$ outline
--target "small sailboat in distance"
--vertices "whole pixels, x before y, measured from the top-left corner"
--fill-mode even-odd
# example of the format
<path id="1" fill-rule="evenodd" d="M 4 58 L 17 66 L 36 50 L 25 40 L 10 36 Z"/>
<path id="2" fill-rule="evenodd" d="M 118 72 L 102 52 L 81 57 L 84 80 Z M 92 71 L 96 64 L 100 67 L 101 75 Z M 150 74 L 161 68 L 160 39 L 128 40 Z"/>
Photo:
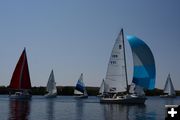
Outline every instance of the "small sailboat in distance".
<path id="1" fill-rule="evenodd" d="M 111 53 L 110 57 L 106 74 L 105 83 L 105 90 L 104 90 L 106 94 L 102 97 L 100 99 L 100 103 L 108 103 L 129 104 L 144 104 L 145 100 L 147 99 L 144 93 L 143 89 L 154 89 L 155 83 L 155 63 L 153 55 L 150 49 L 143 41 L 138 38 L 134 36 L 128 36 L 127 38 L 131 48 L 132 52 L 134 69 L 132 84 L 134 84 L 134 88 L 130 90 L 129 89 L 127 76 L 126 59 L 125 52 L 124 35 L 123 30 L 122 28 L 116 40 Z"/>
<path id="2" fill-rule="evenodd" d="M 85 85 L 83 81 L 83 74 L 82 72 L 77 82 L 76 86 L 74 90 L 74 94 L 75 96 L 73 97 L 78 98 L 88 98 L 87 89 L 86 91 Z"/>
<path id="3" fill-rule="evenodd" d="M 26 54 L 26 50 L 25 47 L 21 55 L 17 64 L 13 73 L 9 87 L 11 91 L 16 91 L 14 95 L 11 95 L 11 92 L 10 94 L 10 98 L 21 99 L 26 99 L 31 98 L 31 93 L 30 95 L 29 91 L 31 88 L 31 84 L 29 72 L 28 63 Z"/>
<path id="4" fill-rule="evenodd" d="M 175 92 L 173 84 L 171 78 L 169 73 L 165 84 L 164 91 L 163 90 L 164 95 L 160 95 L 160 97 L 161 97 L 164 98 L 162 97 L 167 98 L 172 98 L 176 97 L 176 92 Z"/>
<path id="5" fill-rule="evenodd" d="M 100 97 L 103 96 L 104 92 L 104 83 L 105 85 L 104 80 L 103 78 L 101 85 L 99 89 L 99 95 L 96 95 Z"/>
<path id="6" fill-rule="evenodd" d="M 57 93 L 56 82 L 55 81 L 54 74 L 53 70 L 52 70 L 49 77 L 46 89 L 48 92 L 49 93 L 45 94 L 46 99 L 47 98 L 51 98 L 56 97 Z"/>

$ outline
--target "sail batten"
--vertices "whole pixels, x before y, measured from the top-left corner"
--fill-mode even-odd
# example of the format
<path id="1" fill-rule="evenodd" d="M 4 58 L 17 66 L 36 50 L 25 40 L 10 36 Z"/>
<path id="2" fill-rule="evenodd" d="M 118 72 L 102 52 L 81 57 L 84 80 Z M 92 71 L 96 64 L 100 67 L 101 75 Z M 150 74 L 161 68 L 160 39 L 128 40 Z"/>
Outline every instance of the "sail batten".
<path id="1" fill-rule="evenodd" d="M 127 38 L 130 44 L 132 52 L 133 57 L 134 69 L 133 79 L 132 82 L 139 86 L 140 86 L 147 89 L 154 89 L 155 83 L 155 63 L 153 55 L 150 49 L 143 41 L 138 38 L 134 36 L 127 36 Z"/>

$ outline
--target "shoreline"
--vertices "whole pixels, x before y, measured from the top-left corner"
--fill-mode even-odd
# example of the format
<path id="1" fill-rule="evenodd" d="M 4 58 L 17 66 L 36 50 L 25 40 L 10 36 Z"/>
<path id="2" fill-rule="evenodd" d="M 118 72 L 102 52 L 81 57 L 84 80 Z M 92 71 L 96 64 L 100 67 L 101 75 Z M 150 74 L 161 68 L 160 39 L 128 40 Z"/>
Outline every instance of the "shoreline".
<path id="1" fill-rule="evenodd" d="M 57 91 L 58 95 L 66 96 L 73 95 L 74 95 L 74 90 L 75 86 L 57 86 Z M 43 95 L 47 93 L 46 91 L 46 87 L 42 86 L 38 86 L 38 87 L 35 86 L 31 88 L 31 94 L 34 95 Z M 153 90 L 145 90 L 146 97 L 147 96 L 159 96 L 163 94 L 163 90 L 161 89 L 156 88 Z M 99 91 L 99 87 L 97 87 L 87 86 L 86 88 L 89 96 L 97 96 Z M 0 89 L 0 95 L 7 94 L 8 96 L 9 92 L 9 88 L 4 86 L 1 86 Z M 180 96 L 180 90 L 176 90 L 176 96 Z"/>

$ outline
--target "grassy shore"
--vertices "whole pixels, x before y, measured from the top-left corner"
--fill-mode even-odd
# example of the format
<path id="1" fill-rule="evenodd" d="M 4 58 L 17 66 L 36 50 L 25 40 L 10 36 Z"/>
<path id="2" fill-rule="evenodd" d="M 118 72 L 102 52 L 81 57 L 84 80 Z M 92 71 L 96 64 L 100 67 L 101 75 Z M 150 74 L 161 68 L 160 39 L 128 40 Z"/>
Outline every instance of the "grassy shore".
<path id="1" fill-rule="evenodd" d="M 57 86 L 57 89 L 58 95 L 73 95 L 74 93 L 74 86 Z M 46 92 L 46 88 L 41 86 L 37 87 L 32 87 L 31 91 L 32 95 L 44 95 Z M 163 94 L 163 90 L 159 89 L 155 88 L 157 89 L 151 90 L 146 90 L 145 92 L 147 96 L 158 96 L 162 94 Z M 99 87 L 86 87 L 88 95 L 93 96 L 94 96 L 98 95 Z M 0 94 L 9 94 L 9 90 L 8 87 L 2 86 L 0 86 Z M 176 91 L 176 95 L 179 96 L 180 96 L 180 91 Z"/>

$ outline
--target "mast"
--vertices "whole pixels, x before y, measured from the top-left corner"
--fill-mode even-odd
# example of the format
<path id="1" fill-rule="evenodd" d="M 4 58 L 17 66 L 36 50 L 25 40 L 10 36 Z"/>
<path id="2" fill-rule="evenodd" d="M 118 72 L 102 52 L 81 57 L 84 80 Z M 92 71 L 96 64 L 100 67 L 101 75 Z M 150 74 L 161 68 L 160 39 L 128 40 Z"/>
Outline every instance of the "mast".
<path id="1" fill-rule="evenodd" d="M 123 29 L 121 29 L 122 35 L 122 40 L 123 38 L 122 42 L 123 40 L 123 45 L 124 53 L 123 51 L 124 57 L 125 71 L 126 81 L 126 85 L 127 89 L 126 90 L 128 94 L 129 92 L 128 84 L 127 71 L 126 60 L 125 49 L 124 38 L 124 34 Z"/>

